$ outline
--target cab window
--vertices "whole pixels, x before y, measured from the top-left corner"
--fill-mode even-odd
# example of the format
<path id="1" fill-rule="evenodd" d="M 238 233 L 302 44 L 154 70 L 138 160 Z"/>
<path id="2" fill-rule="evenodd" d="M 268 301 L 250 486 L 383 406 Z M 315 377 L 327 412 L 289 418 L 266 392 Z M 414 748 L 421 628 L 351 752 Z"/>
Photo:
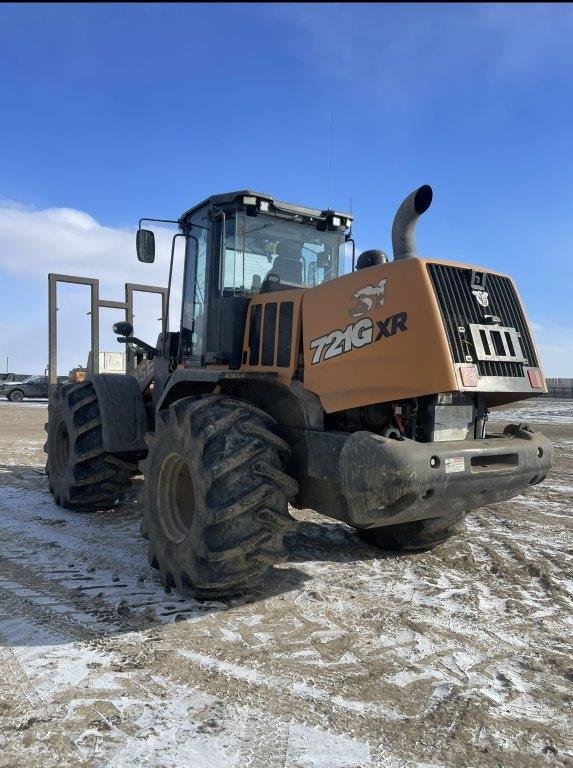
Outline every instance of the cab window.
<path id="1" fill-rule="evenodd" d="M 223 263 L 220 288 L 223 296 L 250 296 L 270 291 L 310 287 L 335 277 L 343 270 L 344 247 L 344 232 L 320 232 L 311 226 L 262 215 L 251 217 L 241 213 L 227 218 L 225 228 Z"/>

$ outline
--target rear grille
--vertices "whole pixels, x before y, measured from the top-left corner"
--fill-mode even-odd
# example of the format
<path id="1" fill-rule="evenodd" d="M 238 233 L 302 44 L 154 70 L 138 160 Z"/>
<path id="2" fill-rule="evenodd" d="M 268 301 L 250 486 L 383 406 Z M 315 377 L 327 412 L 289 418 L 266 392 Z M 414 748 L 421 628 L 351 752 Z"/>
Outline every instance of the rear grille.
<path id="1" fill-rule="evenodd" d="M 489 297 L 489 305 L 485 308 L 480 305 L 472 293 L 471 284 L 472 270 L 458 267 L 429 263 L 428 269 L 439 304 L 454 362 L 464 363 L 469 356 L 477 366 L 481 376 L 523 377 L 524 363 L 504 361 L 478 360 L 468 328 L 469 323 L 481 325 L 485 323 L 485 315 L 494 315 L 500 318 L 501 325 L 514 328 L 520 335 L 520 342 L 528 367 L 538 365 L 528 324 L 514 290 L 511 282 L 508 278 L 486 272 L 485 288 Z M 466 332 L 460 332 L 459 327 L 464 327 Z"/>

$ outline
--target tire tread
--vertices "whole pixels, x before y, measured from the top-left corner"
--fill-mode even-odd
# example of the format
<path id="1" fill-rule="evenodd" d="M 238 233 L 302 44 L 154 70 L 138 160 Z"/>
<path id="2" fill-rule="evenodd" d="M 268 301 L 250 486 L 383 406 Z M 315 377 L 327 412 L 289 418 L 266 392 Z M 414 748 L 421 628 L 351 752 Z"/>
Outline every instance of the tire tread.
<path id="1" fill-rule="evenodd" d="M 161 466 L 165 454 L 173 449 L 173 439 L 194 470 L 192 478 L 195 487 L 200 488 L 200 521 L 196 521 L 193 535 L 189 534 L 180 550 L 168 540 L 159 522 L 161 511 L 156 499 L 164 497 L 154 489 L 153 469 L 145 477 L 145 517 L 142 529 L 149 538 L 149 561 L 157 563 L 162 583 L 167 587 L 172 577 L 180 590 L 192 592 L 195 596 L 209 598 L 237 594 L 253 587 L 259 582 L 270 566 L 284 559 L 283 537 L 292 524 L 286 499 L 297 492 L 297 483 L 285 473 L 283 461 L 289 445 L 272 431 L 276 423 L 269 415 L 254 406 L 226 396 L 209 395 L 199 398 L 185 398 L 171 405 L 162 421 L 162 426 L 149 441 L 150 448 L 145 470 Z"/>
<path id="2" fill-rule="evenodd" d="M 44 448 L 47 455 L 47 469 L 50 491 L 60 506 L 84 512 L 108 509 L 114 507 L 130 482 L 130 475 L 137 470 L 137 464 L 104 452 L 101 430 L 102 422 L 94 386 L 89 382 L 78 382 L 62 386 L 57 392 L 55 402 L 49 405 L 49 419 L 47 424 L 48 440 Z M 67 411 L 71 416 L 68 431 L 70 443 L 70 460 L 65 478 L 55 477 L 51 467 L 51 444 L 56 438 L 50 429 L 52 417 L 59 420 L 59 414 Z"/>

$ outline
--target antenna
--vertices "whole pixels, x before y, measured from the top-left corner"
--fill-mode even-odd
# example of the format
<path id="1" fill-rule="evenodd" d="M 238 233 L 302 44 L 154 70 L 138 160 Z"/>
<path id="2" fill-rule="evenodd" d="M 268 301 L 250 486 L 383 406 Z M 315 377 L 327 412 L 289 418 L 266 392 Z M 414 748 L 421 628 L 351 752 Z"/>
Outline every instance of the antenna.
<path id="1" fill-rule="evenodd" d="M 331 114 L 330 139 L 329 164 L 328 189 L 328 202 L 330 208 L 331 206 L 331 190 L 332 168 L 332 159 L 333 137 L 334 111 L 332 109 Z"/>

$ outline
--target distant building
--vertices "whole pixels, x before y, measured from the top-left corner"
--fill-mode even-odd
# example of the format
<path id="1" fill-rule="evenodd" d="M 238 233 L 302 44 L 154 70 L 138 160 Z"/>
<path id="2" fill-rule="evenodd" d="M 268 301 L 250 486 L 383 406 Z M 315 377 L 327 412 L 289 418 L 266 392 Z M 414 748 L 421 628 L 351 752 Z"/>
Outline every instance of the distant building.
<path id="1" fill-rule="evenodd" d="M 99 352 L 99 373 L 125 373 L 126 369 L 125 352 Z M 91 366 L 91 351 L 88 357 L 87 369 L 89 370 Z"/>

